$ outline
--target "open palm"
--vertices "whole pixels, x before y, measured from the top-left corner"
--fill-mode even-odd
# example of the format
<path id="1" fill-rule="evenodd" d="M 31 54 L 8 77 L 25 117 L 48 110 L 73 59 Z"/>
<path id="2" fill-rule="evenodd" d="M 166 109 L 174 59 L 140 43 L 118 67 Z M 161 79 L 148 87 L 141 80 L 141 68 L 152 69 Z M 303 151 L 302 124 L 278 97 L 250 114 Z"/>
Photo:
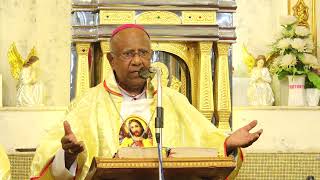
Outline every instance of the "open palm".
<path id="1" fill-rule="evenodd" d="M 258 140 L 263 131 L 262 129 L 259 130 L 253 133 L 250 133 L 250 130 L 254 128 L 257 124 L 257 120 L 253 121 L 232 133 L 226 140 L 227 152 L 230 152 L 235 149 L 239 147 L 240 147 L 244 148 L 249 146 L 253 143 Z"/>

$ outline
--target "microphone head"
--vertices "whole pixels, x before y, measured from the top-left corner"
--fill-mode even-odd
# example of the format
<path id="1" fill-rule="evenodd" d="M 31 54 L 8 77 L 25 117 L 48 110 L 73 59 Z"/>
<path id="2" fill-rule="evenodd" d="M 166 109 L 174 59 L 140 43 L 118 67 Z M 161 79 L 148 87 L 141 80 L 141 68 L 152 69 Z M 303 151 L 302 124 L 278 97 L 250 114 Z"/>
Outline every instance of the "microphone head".
<path id="1" fill-rule="evenodd" d="M 139 72 L 138 73 L 141 78 L 146 79 L 150 78 L 152 79 L 154 77 L 155 73 L 151 68 L 141 68 Z"/>

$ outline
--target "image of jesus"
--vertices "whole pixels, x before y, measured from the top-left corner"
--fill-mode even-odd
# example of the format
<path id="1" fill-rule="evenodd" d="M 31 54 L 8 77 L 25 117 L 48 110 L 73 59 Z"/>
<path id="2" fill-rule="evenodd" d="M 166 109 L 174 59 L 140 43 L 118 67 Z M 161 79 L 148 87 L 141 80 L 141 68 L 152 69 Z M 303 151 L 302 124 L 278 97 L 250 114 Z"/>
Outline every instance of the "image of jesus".
<path id="1" fill-rule="evenodd" d="M 152 139 L 152 135 L 150 138 L 150 131 L 147 126 L 145 129 L 144 126 L 143 126 L 141 120 L 133 119 L 127 120 L 129 121 L 128 123 L 124 123 L 124 125 L 127 125 L 128 133 L 124 133 L 126 134 L 126 136 L 122 141 L 120 144 L 120 147 L 152 147 L 153 142 Z"/>

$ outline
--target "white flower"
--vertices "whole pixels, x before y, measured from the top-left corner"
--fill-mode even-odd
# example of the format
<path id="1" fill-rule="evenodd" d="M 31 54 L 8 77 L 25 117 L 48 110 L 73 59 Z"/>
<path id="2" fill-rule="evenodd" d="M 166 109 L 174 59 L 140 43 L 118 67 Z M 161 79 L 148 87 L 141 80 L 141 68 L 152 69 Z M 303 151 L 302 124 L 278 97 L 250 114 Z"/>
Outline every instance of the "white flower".
<path id="1" fill-rule="evenodd" d="M 309 39 L 305 39 L 306 45 L 306 51 L 311 53 L 313 51 L 314 47 L 314 46 L 313 42 L 311 38 L 307 38 Z"/>
<path id="2" fill-rule="evenodd" d="M 289 48 L 291 44 L 292 40 L 289 38 L 285 38 L 283 39 L 282 39 L 278 42 L 277 47 L 283 49 Z"/>
<path id="3" fill-rule="evenodd" d="M 290 29 L 286 28 L 283 28 L 282 31 L 282 35 L 285 37 L 289 37 L 290 38 L 294 36 L 295 34 L 295 29 L 294 28 Z"/>
<path id="4" fill-rule="evenodd" d="M 287 54 L 287 55 L 282 56 L 281 61 L 279 62 L 281 67 L 285 67 L 284 68 L 293 66 L 295 65 L 297 61 L 295 56 L 291 54 Z"/>
<path id="5" fill-rule="evenodd" d="M 292 47 L 300 52 L 303 52 L 305 49 L 306 43 L 303 39 L 299 38 L 295 38 L 292 42 L 291 45 Z"/>
<path id="6" fill-rule="evenodd" d="M 274 34 L 275 38 L 276 39 L 278 39 L 276 40 L 283 38 L 283 36 L 282 31 L 278 31 Z"/>
<path id="7" fill-rule="evenodd" d="M 283 16 L 281 17 L 280 18 L 280 24 L 283 25 L 289 25 L 294 24 L 297 20 L 298 19 L 294 16 Z"/>
<path id="8" fill-rule="evenodd" d="M 310 30 L 304 26 L 297 26 L 295 30 L 296 35 L 304 37 L 309 35 L 310 34 Z"/>
<path id="9" fill-rule="evenodd" d="M 275 74 L 279 71 L 280 67 L 279 68 L 282 56 L 279 56 L 275 58 L 271 64 L 269 68 L 270 72 L 273 74 Z"/>
<path id="10" fill-rule="evenodd" d="M 306 53 L 305 52 L 302 60 L 303 63 L 309 65 L 313 66 L 315 65 L 317 65 L 315 66 L 320 65 L 317 59 L 314 55 Z"/>

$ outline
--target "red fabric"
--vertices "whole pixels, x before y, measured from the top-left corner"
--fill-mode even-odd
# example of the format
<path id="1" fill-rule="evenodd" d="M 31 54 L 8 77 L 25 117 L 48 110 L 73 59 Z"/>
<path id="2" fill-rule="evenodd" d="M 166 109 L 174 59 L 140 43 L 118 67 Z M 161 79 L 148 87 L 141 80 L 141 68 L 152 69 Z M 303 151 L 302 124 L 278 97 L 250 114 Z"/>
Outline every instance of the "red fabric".
<path id="1" fill-rule="evenodd" d="M 105 79 L 104 82 L 104 86 L 105 90 L 112 94 L 114 94 L 114 95 L 122 97 L 122 94 L 112 91 L 107 85 Z"/>
<path id="2" fill-rule="evenodd" d="M 227 137 L 226 140 L 224 142 L 224 155 L 227 156 L 227 148 L 226 143 Z"/>
<path id="3" fill-rule="evenodd" d="M 244 156 L 242 151 L 240 147 L 239 150 L 240 148 L 239 152 L 240 150 L 240 157 L 241 161 L 244 161 Z"/>
<path id="4" fill-rule="evenodd" d="M 147 37 L 150 37 L 148 33 L 146 31 L 143 26 L 135 24 L 126 24 L 122 25 L 113 30 L 111 37 L 111 38 L 115 36 L 115 35 L 123 30 L 130 28 L 134 28 L 142 30 L 149 36 Z"/>
<path id="5" fill-rule="evenodd" d="M 92 61 L 92 53 L 91 46 L 88 51 L 88 58 L 89 70 L 90 72 Z"/>
<path id="6" fill-rule="evenodd" d="M 153 93 L 153 95 L 157 94 L 157 90 L 156 89 Z"/>
<path id="7" fill-rule="evenodd" d="M 41 178 L 47 171 L 52 163 L 54 159 L 55 158 L 52 158 L 43 169 L 40 173 L 40 175 L 35 177 L 30 177 L 30 180 L 37 180 Z"/>
<path id="8" fill-rule="evenodd" d="M 47 171 L 49 168 L 49 167 L 52 163 L 54 159 L 53 157 L 51 161 L 49 161 L 49 162 L 45 167 L 40 173 L 40 176 L 32 177 L 30 177 L 30 180 L 37 180 L 41 178 Z M 78 165 L 76 169 L 76 173 L 77 175 L 78 169 Z M 76 176 L 72 179 L 75 180 L 76 178 Z"/>
<path id="9" fill-rule="evenodd" d="M 239 155 L 242 162 L 243 162 L 244 158 L 243 153 L 240 147 L 239 149 L 238 147 L 239 151 Z M 224 155 L 227 156 L 227 148 L 226 143 L 227 137 L 224 143 Z M 228 180 L 228 177 L 226 177 L 226 180 Z"/>
<path id="10" fill-rule="evenodd" d="M 226 143 L 227 137 L 226 140 L 224 142 L 224 155 L 227 156 L 227 148 Z M 225 180 L 228 180 L 228 176 L 227 176 Z"/>

